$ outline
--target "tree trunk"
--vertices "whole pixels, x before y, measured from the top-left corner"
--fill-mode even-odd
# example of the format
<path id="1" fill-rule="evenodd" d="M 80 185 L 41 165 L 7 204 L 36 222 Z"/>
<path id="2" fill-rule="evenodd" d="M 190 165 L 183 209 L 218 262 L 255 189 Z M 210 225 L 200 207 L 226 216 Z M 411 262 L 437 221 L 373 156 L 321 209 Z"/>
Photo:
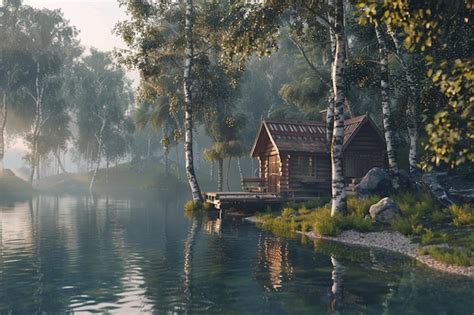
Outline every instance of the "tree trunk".
<path id="1" fill-rule="evenodd" d="M 180 180 L 181 180 L 180 169 L 179 156 L 178 145 L 175 146 L 176 162 L 176 171 L 177 179 Z"/>
<path id="2" fill-rule="evenodd" d="M 193 82 L 192 73 L 192 68 L 194 51 L 193 46 L 193 0 L 186 0 L 185 13 L 185 56 L 184 79 L 184 90 L 185 112 L 185 141 L 184 145 L 186 165 L 186 175 L 191 189 L 193 201 L 196 202 L 202 202 L 203 200 L 200 188 L 197 179 L 195 175 L 193 155 L 193 119 L 192 86 Z"/>
<path id="3" fill-rule="evenodd" d="M 92 175 L 91 181 L 89 186 L 89 190 L 92 195 L 93 188 L 99 168 L 100 168 L 100 164 L 102 156 L 103 137 L 103 133 L 106 125 L 106 122 L 105 113 L 103 118 L 102 116 L 102 124 L 100 129 L 99 134 L 96 134 L 96 138 L 98 143 L 98 149 L 97 154 L 96 165 L 94 171 Z"/>
<path id="4" fill-rule="evenodd" d="M 4 165 L 5 143 L 5 133 L 7 118 L 8 113 L 7 100 L 7 93 L 3 91 L 3 97 L 2 101 L 3 101 L 1 114 L 0 127 L 0 171 L 1 173 L 4 169 Z"/>
<path id="5" fill-rule="evenodd" d="M 389 165 L 389 171 L 391 175 L 393 188 L 398 190 L 399 184 L 399 171 L 396 159 L 395 149 L 394 134 L 391 125 L 391 112 L 389 100 L 389 83 L 388 60 L 386 45 L 383 31 L 380 25 L 375 27 L 377 39 L 379 47 L 380 61 L 381 68 L 380 72 L 381 76 L 381 95 L 383 118 L 384 134 L 385 136 L 387 153 Z"/>
<path id="6" fill-rule="evenodd" d="M 237 164 L 239 172 L 240 180 L 242 183 L 243 176 L 243 172 L 242 170 L 240 157 L 237 157 Z"/>
<path id="7" fill-rule="evenodd" d="M 229 157 L 228 162 L 227 172 L 226 179 L 226 185 L 229 192 L 230 192 L 229 180 L 231 161 L 232 157 Z"/>
<path id="8" fill-rule="evenodd" d="M 61 160 L 60 155 L 58 151 L 53 151 L 53 153 L 57 160 L 58 165 L 61 170 L 64 174 L 68 174 L 68 172 L 66 171 L 64 166 Z"/>
<path id="9" fill-rule="evenodd" d="M 331 215 L 333 216 L 337 213 L 345 213 L 347 208 L 346 199 L 345 180 L 343 166 L 343 150 L 344 128 L 344 118 L 345 90 L 344 79 L 346 52 L 345 42 L 344 17 L 343 0 L 335 0 L 335 18 L 334 31 L 336 48 L 332 70 L 333 91 L 335 96 L 334 101 L 334 124 L 331 150 L 332 166 L 332 204 Z"/>
<path id="10" fill-rule="evenodd" d="M 328 100 L 328 106 L 326 114 L 326 139 L 328 146 L 332 143 L 333 130 L 334 126 L 334 103 L 335 99 L 334 90 L 334 78 L 332 78 L 332 87 L 330 92 L 330 96 Z M 330 34 L 331 52 L 331 67 L 334 67 L 334 63 L 336 52 L 336 39 L 334 29 L 330 27 L 329 30 Z M 334 12 L 328 14 L 328 20 L 331 26 L 335 26 Z M 329 0 L 329 5 L 335 8 L 335 0 Z"/>
<path id="11" fill-rule="evenodd" d="M 418 168 L 418 154 L 417 149 L 419 140 L 418 125 L 418 111 L 417 107 L 418 101 L 417 92 L 415 87 L 416 83 L 408 66 L 407 54 L 402 51 L 401 43 L 392 31 L 389 33 L 392 38 L 394 44 L 398 55 L 400 59 L 402 64 L 409 89 L 408 102 L 406 111 L 407 121 L 407 127 L 410 140 L 409 153 L 409 169 L 410 173 L 416 172 Z"/>
<path id="12" fill-rule="evenodd" d="M 223 191 L 223 159 L 219 159 L 218 162 L 218 186 L 217 190 L 220 192 Z"/>

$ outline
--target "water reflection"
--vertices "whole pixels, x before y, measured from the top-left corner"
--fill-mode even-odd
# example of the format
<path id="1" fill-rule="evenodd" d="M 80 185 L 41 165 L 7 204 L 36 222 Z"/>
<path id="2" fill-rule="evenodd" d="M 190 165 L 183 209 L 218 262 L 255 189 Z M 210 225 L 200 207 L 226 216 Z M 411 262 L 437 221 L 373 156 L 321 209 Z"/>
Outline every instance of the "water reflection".
<path id="1" fill-rule="evenodd" d="M 179 195 L 170 194 L 156 199 L 145 200 L 79 197 L 40 197 L 28 202 L 0 207 L 0 312 L 26 313 L 107 312 L 128 314 L 139 313 L 267 313 L 271 314 L 360 313 L 469 313 L 474 307 L 471 290 L 473 282 L 460 278 L 447 277 L 415 266 L 410 262 L 396 256 L 354 248 L 340 247 L 324 242 L 317 243 L 315 248 L 287 239 L 273 236 L 235 218 L 226 217 L 213 212 L 191 215 L 188 219 L 184 219 Z"/>

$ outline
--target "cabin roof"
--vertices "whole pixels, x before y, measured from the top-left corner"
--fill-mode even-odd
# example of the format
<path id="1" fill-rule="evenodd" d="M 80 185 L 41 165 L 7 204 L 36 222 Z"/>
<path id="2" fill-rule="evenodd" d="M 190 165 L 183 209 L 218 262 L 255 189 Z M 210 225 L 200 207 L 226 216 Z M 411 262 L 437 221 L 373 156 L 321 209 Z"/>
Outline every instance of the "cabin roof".
<path id="1" fill-rule="evenodd" d="M 251 152 L 252 157 L 258 156 L 259 151 L 258 149 L 267 136 L 279 152 L 296 152 L 319 153 L 324 153 L 328 152 L 328 147 L 326 139 L 326 123 L 318 121 L 302 120 L 274 119 L 267 119 L 262 121 L 253 146 Z M 366 123 L 370 123 L 377 132 L 379 137 L 384 138 L 375 124 L 370 118 L 368 114 L 360 116 L 345 120 L 344 131 L 344 149 L 348 145 L 360 129 Z"/>

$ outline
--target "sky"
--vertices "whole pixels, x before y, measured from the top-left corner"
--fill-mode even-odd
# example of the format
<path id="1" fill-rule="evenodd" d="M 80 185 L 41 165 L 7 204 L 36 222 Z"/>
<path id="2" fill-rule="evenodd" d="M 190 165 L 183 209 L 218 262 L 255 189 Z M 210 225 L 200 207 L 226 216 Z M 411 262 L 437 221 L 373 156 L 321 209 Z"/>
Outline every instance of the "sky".
<path id="1" fill-rule="evenodd" d="M 112 31 L 116 23 L 126 19 L 125 8 L 120 8 L 117 0 L 23 0 L 23 4 L 38 8 L 57 9 L 61 9 L 64 14 L 65 18 L 69 20 L 71 25 L 75 26 L 80 30 L 79 37 L 85 48 L 95 47 L 103 51 L 111 51 L 117 48 L 126 48 L 125 43 L 117 36 Z M 24 155 L 26 148 L 21 138 L 9 144 L 5 158 L 5 167 L 18 168 L 23 164 L 22 157 Z M 138 76 L 130 72 L 129 77 L 133 79 Z"/>

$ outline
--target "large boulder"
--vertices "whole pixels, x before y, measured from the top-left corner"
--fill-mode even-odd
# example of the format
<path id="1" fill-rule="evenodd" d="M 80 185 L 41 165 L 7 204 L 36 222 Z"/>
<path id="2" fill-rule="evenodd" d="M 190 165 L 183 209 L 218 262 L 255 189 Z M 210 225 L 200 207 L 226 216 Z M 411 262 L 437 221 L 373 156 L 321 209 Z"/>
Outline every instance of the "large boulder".
<path id="1" fill-rule="evenodd" d="M 387 197 L 382 199 L 377 203 L 371 206 L 369 210 L 370 217 L 375 221 L 380 223 L 389 224 L 396 218 L 400 216 L 401 212 L 399 208 L 395 202 Z"/>
<path id="2" fill-rule="evenodd" d="M 447 173 L 441 172 L 430 172 L 432 173 L 427 173 L 422 176 L 422 181 L 425 186 L 430 192 L 435 199 L 442 205 L 446 207 L 454 203 L 448 196 L 445 186 L 449 186 L 448 181 Z"/>
<path id="3" fill-rule="evenodd" d="M 388 196 L 390 192 L 392 186 L 390 177 L 387 171 L 381 168 L 376 167 L 369 170 L 367 174 L 363 177 L 359 184 L 355 186 L 355 190 L 359 198 L 365 198 L 371 195 Z"/>
<path id="4" fill-rule="evenodd" d="M 445 172 L 431 172 L 423 174 L 421 181 L 423 184 L 436 200 L 442 205 L 446 207 L 454 203 L 463 203 L 465 202 L 474 204 L 474 175 L 470 174 L 458 175 L 449 175 Z"/>

